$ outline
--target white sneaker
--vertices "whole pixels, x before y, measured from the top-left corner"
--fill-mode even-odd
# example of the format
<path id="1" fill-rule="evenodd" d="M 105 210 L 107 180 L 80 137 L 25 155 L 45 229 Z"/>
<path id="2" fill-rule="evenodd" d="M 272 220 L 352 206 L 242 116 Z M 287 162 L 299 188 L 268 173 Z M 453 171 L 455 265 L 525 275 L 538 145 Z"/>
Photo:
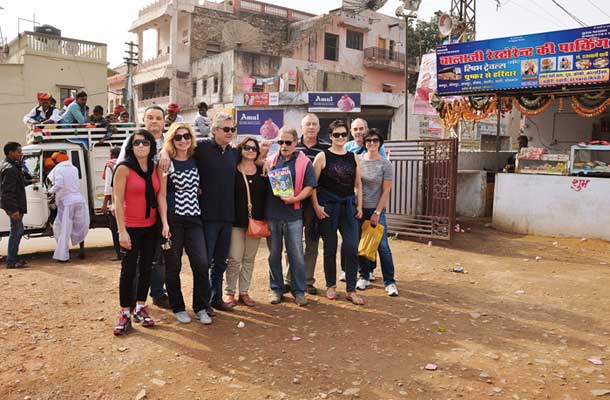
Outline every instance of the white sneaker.
<path id="1" fill-rule="evenodd" d="M 375 279 L 376 279 L 373 271 L 372 270 L 369 274 L 369 281 L 375 281 Z"/>
<path id="2" fill-rule="evenodd" d="M 359 278 L 356 285 L 356 288 L 360 290 L 365 290 L 369 285 L 370 284 L 369 281 L 363 278 Z"/>
<path id="3" fill-rule="evenodd" d="M 174 314 L 177 321 L 183 324 L 187 324 L 191 322 L 191 318 L 190 317 L 186 311 L 182 311 Z"/>
<path id="4" fill-rule="evenodd" d="M 208 313 L 207 314 L 206 310 L 200 310 L 196 315 L 202 324 L 207 325 L 212 324 L 212 320 Z"/>
<path id="5" fill-rule="evenodd" d="M 399 295 L 399 293 L 395 284 L 390 284 L 386 286 L 385 289 L 389 296 L 395 297 Z"/>
<path id="6" fill-rule="evenodd" d="M 339 278 L 340 281 L 344 282 L 346 279 L 345 272 L 343 271 L 341 271 Z"/>

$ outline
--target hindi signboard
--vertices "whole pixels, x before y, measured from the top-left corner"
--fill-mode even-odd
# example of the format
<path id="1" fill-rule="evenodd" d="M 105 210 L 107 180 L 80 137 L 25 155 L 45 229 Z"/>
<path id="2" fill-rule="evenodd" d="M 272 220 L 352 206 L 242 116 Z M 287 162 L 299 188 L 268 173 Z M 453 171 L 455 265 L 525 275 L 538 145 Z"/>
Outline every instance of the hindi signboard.
<path id="1" fill-rule="evenodd" d="M 568 30 L 454 44 L 441 45 L 437 47 L 437 86 L 439 95 L 456 95 L 474 93 L 491 93 L 508 90 L 536 89 L 577 85 L 608 83 L 610 79 L 609 65 L 610 33 L 610 24 Z"/>

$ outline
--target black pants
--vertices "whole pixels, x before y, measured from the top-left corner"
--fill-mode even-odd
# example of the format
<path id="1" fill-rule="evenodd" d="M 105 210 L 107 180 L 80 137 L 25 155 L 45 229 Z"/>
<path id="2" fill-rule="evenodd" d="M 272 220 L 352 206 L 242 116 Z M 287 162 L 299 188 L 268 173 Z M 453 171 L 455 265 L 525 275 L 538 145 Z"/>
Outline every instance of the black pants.
<path id="1" fill-rule="evenodd" d="M 150 283 L 150 277 L 153 255 L 152 249 L 157 239 L 158 230 L 155 226 L 143 228 L 126 228 L 131 240 L 132 250 L 123 249 L 123 254 L 119 288 L 120 294 L 120 307 L 125 308 L 130 307 L 135 297 L 137 301 L 145 301 L 147 297 Z M 138 274 L 137 291 L 136 297 L 134 296 L 134 279 Z"/>
<path id="2" fill-rule="evenodd" d="M 108 221 L 108 225 L 112 235 L 113 242 L 113 246 L 117 256 L 117 258 L 121 258 L 121 250 L 119 242 L 118 229 L 118 228 L 115 216 L 108 212 L 107 217 Z"/>
<path id="3" fill-rule="evenodd" d="M 180 272 L 182 265 L 181 259 L 184 249 L 187 254 L 193 275 L 193 294 L 192 305 L 195 313 L 208 307 L 210 295 L 209 288 L 209 267 L 202 223 L 200 217 L 169 216 L 169 221 L 172 245 L 170 250 L 164 251 L 166 272 L 166 286 L 170 302 L 174 313 L 185 311 L 185 306 L 181 288 Z"/>

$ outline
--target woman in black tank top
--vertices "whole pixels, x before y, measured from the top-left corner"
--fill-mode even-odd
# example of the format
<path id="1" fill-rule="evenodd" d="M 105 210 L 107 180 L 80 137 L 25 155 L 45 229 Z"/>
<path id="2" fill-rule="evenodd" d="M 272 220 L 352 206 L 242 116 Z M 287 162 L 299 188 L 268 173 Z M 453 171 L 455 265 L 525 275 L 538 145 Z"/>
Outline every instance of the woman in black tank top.
<path id="1" fill-rule="evenodd" d="M 318 180 L 318 186 L 313 195 L 313 206 L 319 221 L 319 229 L 323 240 L 324 258 L 324 267 L 327 289 L 327 297 L 332 300 L 336 299 L 336 256 L 338 244 L 337 231 L 341 232 L 342 240 L 342 266 L 345 271 L 346 277 L 347 299 L 357 305 L 363 305 L 364 301 L 356 292 L 356 281 L 358 270 L 357 248 L 359 241 L 357 219 L 362 217 L 362 195 L 359 162 L 353 153 L 347 152 L 344 148 L 348 135 L 347 125 L 343 121 L 337 120 L 330 124 L 329 128 L 332 145 L 330 149 L 318 154 L 314 161 L 314 167 Z"/>

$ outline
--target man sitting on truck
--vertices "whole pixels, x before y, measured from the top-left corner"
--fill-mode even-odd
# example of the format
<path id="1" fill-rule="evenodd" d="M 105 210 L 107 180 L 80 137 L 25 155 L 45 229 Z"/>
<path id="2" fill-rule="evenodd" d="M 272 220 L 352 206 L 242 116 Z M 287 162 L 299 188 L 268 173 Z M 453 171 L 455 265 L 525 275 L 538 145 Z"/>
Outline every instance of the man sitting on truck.
<path id="1" fill-rule="evenodd" d="M 74 245 L 78 243 L 80 246 L 80 258 L 84 258 L 84 248 L 83 244 L 89 229 L 90 221 L 89 213 L 87 203 L 80 190 L 80 183 L 77 169 L 69 159 L 68 155 L 63 153 L 57 153 L 52 157 L 57 164 L 49 174 L 48 179 L 53 183 L 48 193 L 54 193 L 57 206 L 57 214 L 53 226 L 53 232 L 57 245 L 52 258 L 60 262 L 65 262 L 69 261 L 69 240 Z"/>
<path id="2" fill-rule="evenodd" d="M 67 108 L 64 113 L 61 117 L 60 124 L 85 124 L 88 118 L 87 115 L 87 93 L 82 90 L 75 94 L 75 101 L 70 104 Z"/>
<path id="3" fill-rule="evenodd" d="M 31 125 L 55 123 L 60 120 L 60 114 L 58 109 L 51 105 L 51 101 L 52 97 L 50 93 L 38 93 L 37 98 L 39 105 L 35 107 L 27 114 L 23 118 L 23 122 L 27 125 Z"/>

